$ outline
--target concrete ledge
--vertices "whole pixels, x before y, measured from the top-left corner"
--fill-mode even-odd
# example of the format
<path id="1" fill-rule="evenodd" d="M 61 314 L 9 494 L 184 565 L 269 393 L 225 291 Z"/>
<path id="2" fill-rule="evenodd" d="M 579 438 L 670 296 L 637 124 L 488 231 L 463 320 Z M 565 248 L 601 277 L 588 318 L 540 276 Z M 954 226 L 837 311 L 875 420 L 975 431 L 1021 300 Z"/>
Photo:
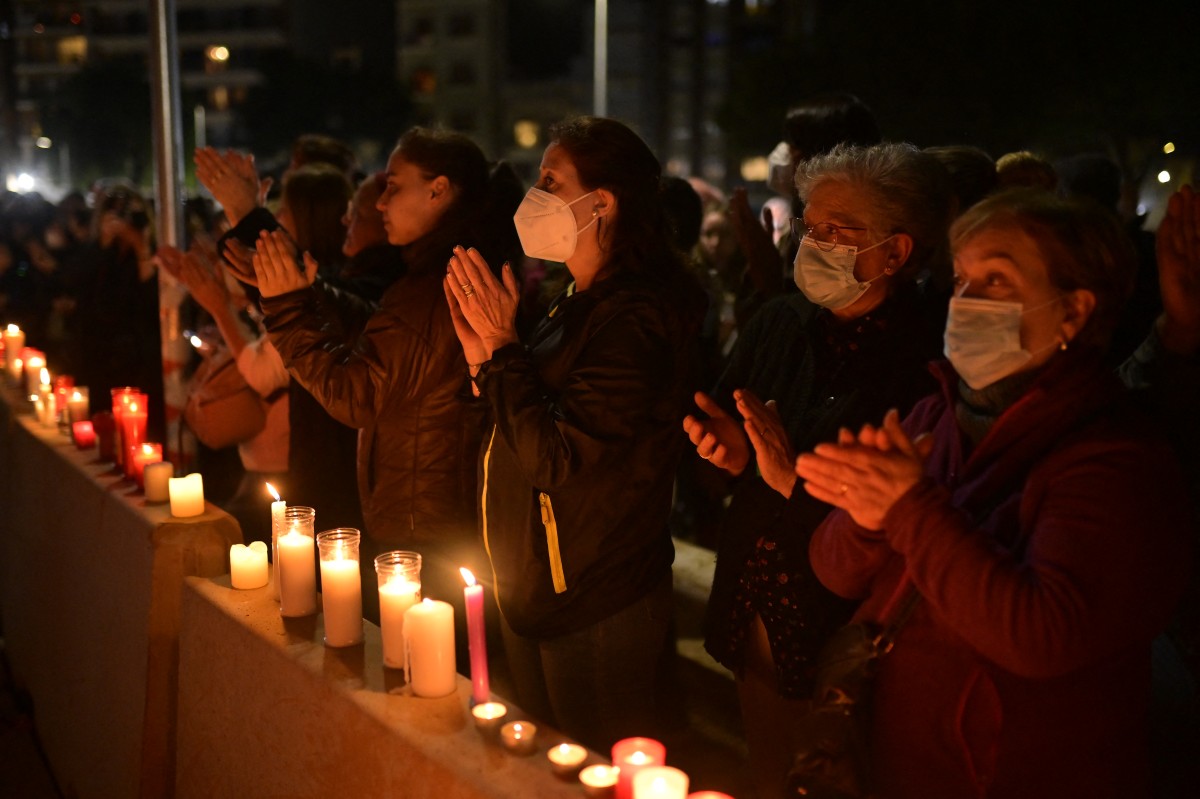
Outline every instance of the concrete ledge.
<path id="1" fill-rule="evenodd" d="M 235 592 L 226 578 L 189 580 L 184 588 L 180 645 L 180 678 L 176 792 L 178 797 L 330 797 L 403 796 L 409 799 L 475 797 L 580 797 L 580 785 L 553 776 L 544 752 L 565 738 L 539 725 L 539 752 L 529 757 L 515 757 L 479 735 L 468 710 L 470 683 L 459 676 L 457 693 L 439 700 L 411 697 L 399 673 L 383 668 L 380 630 L 366 622 L 364 645 L 332 650 L 322 644 L 321 616 L 283 620 L 268 588 Z M 509 721 L 521 718 L 520 713 L 510 704 Z"/>

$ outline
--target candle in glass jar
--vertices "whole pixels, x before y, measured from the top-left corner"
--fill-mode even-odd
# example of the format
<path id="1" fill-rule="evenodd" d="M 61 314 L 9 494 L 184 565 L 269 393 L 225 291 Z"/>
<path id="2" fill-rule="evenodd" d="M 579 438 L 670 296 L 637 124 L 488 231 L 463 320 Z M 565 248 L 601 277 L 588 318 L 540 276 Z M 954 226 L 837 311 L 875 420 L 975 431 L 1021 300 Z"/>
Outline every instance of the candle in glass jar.
<path id="1" fill-rule="evenodd" d="M 112 462 L 115 458 L 115 421 L 112 413 L 108 411 L 101 411 L 94 414 L 91 419 L 97 442 L 99 461 Z M 165 497 L 162 501 L 166 501 Z"/>
<path id="2" fill-rule="evenodd" d="M 70 394 L 74 387 L 74 377 L 67 375 L 57 375 L 52 381 L 55 394 L 56 422 L 60 423 L 69 422 L 69 412 L 68 403 Z M 65 432 L 70 433 L 69 426 Z"/>
<path id="3" fill-rule="evenodd" d="M 169 479 L 168 485 L 171 515 L 178 517 L 190 517 L 200 515 L 205 512 L 205 506 L 202 476 L 198 473 L 193 473 L 183 477 Z"/>
<path id="4" fill-rule="evenodd" d="M 679 769 L 661 765 L 643 768 L 633 776 L 633 799 L 686 799 L 689 782 L 687 775 Z"/>
<path id="5" fill-rule="evenodd" d="M 145 441 L 147 422 L 147 409 L 144 403 L 137 400 L 144 400 L 145 395 L 137 395 L 138 399 L 130 402 L 123 411 L 121 417 L 121 439 L 124 450 L 124 474 L 126 478 L 132 480 L 136 478 L 136 458 L 142 445 Z"/>
<path id="6" fill-rule="evenodd" d="M 319 533 L 316 538 L 320 561 L 322 584 L 321 593 L 324 624 L 324 639 L 327 646 L 336 647 L 352 646 L 361 642 L 363 637 L 361 578 L 359 568 L 360 531 L 352 528 L 339 528 Z"/>
<path id="7" fill-rule="evenodd" d="M 406 646 L 406 676 L 415 696 L 425 697 L 441 697 L 453 693 L 456 689 L 455 652 L 453 608 L 450 604 L 426 598 L 405 611 L 403 632 Z"/>
<path id="8" fill-rule="evenodd" d="M 85 420 L 72 423 L 72 435 L 75 445 L 81 450 L 85 450 L 94 446 L 96 438 L 93 423 Z"/>
<path id="9" fill-rule="evenodd" d="M 315 547 L 313 532 L 315 512 L 312 508 L 293 506 L 285 510 L 285 532 L 279 537 L 277 573 L 280 585 L 280 614 L 286 617 L 301 617 L 315 614 L 318 610 L 316 586 L 316 572 Z"/>
<path id="10" fill-rule="evenodd" d="M 620 770 L 615 799 L 633 799 L 633 779 L 637 772 L 646 767 L 663 765 L 665 761 L 665 746 L 656 740 L 639 737 L 618 740 L 612 747 L 612 764 Z"/>
<path id="11" fill-rule="evenodd" d="M 88 387 L 72 387 L 66 401 L 68 420 L 71 424 L 81 421 L 89 419 L 89 391 Z"/>
<path id="12" fill-rule="evenodd" d="M 125 455 L 122 437 L 122 418 L 125 411 L 130 404 L 136 401 L 137 397 L 140 393 L 138 388 L 131 387 L 110 388 L 112 413 L 114 421 L 114 461 L 118 466 L 123 464 Z"/>
<path id="13" fill-rule="evenodd" d="M 375 560 L 380 608 L 380 624 L 383 649 L 383 664 L 390 668 L 403 668 L 405 664 L 404 619 L 408 609 L 419 602 L 421 597 L 420 571 L 421 567 L 421 555 L 415 552 L 391 551 L 377 556 Z"/>
<path id="14" fill-rule="evenodd" d="M 135 480 L 139 488 L 144 488 L 144 472 L 147 465 L 162 461 L 162 445 L 155 443 L 143 443 L 136 450 L 132 456 Z"/>
<path id="15" fill-rule="evenodd" d="M 475 702 L 484 702 L 488 700 L 490 693 L 484 621 L 483 589 L 477 582 L 471 571 L 465 568 L 460 568 L 460 572 L 468 585 L 464 588 L 472 685 L 472 697 Z"/>
<path id="16" fill-rule="evenodd" d="M 170 497 L 169 482 L 174 476 L 174 467 L 172 463 L 163 461 L 156 463 L 148 463 L 143 472 L 145 500 L 149 503 L 164 503 L 169 501 Z"/>
<path id="17" fill-rule="evenodd" d="M 233 588 L 243 590 L 260 588 L 266 585 L 268 581 L 267 548 L 265 543 L 261 541 L 254 541 L 249 545 L 235 544 L 230 547 L 230 565 L 231 583 Z"/>

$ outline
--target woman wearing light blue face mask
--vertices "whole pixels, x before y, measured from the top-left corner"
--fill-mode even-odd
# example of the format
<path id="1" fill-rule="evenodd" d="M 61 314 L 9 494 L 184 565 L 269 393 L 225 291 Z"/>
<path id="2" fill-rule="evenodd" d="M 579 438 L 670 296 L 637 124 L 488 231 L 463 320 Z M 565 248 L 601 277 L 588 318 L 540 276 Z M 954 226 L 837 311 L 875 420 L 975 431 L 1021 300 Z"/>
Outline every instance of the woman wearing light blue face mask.
<path id="1" fill-rule="evenodd" d="M 1189 499 L 1177 463 L 1160 431 L 1138 412 L 1102 357 L 1135 273 L 1134 253 L 1116 218 L 1035 190 L 990 197 L 967 211 L 951 230 L 956 285 L 945 333 L 947 362 L 939 366 L 942 391 L 921 401 L 903 423 L 890 411 L 880 429 L 869 425 L 799 457 L 795 468 L 809 494 L 839 508 L 814 534 L 810 550 L 814 572 L 840 596 L 862 601 L 856 619 L 883 623 L 905 596 L 917 596 L 915 608 L 879 665 L 869 734 L 879 797 L 977 796 L 991 797 L 1149 795 L 1147 718 L 1150 696 L 1150 645 L 1182 593 L 1191 560 Z"/>
<path id="2" fill-rule="evenodd" d="M 703 295 L 672 250 L 660 199 L 660 167 L 654 155 L 629 128 L 613 120 L 583 117 L 554 126 L 537 181 L 514 215 L 516 229 L 527 256 L 564 262 L 573 280 L 523 346 L 515 332 L 518 286 L 507 265 L 498 281 L 476 251 L 456 249 L 444 288 L 475 390 L 492 414 L 480 462 L 480 528 L 493 570 L 506 650 L 521 706 L 602 751 L 623 736 L 652 734 L 660 722 L 654 678 L 668 650 L 673 549 L 667 526 L 675 470 L 683 447 L 677 426 L 692 388 L 690 377 L 703 311 Z"/>

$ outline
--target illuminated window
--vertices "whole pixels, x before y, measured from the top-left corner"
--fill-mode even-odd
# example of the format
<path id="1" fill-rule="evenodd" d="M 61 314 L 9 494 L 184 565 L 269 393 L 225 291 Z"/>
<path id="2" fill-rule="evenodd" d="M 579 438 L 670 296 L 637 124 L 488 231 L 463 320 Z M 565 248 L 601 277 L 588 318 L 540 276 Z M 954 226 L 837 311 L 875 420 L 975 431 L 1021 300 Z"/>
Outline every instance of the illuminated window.
<path id="1" fill-rule="evenodd" d="M 57 60 L 59 64 L 79 64 L 87 61 L 87 36 L 68 36 L 59 40 L 57 44 Z"/>
<path id="2" fill-rule="evenodd" d="M 536 122 L 531 120 L 519 120 L 514 124 L 513 133 L 515 143 L 520 147 L 527 149 L 533 148 L 538 144 L 539 136 L 539 128 Z"/>
<path id="3" fill-rule="evenodd" d="M 750 181 L 766 181 L 769 175 L 769 165 L 766 157 L 757 157 L 745 159 L 741 162 L 740 174 L 743 180 Z"/>
<path id="4" fill-rule="evenodd" d="M 229 92 L 227 87 L 223 86 L 217 86 L 209 90 L 209 106 L 217 111 L 222 111 L 227 110 L 230 104 Z"/>

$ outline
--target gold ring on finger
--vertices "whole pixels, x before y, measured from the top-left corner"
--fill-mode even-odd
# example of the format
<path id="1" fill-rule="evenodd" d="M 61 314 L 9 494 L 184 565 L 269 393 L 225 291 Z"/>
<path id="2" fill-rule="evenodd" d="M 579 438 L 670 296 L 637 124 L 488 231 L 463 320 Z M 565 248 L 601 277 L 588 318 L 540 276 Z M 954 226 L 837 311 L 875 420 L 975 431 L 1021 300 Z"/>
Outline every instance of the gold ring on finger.
<path id="1" fill-rule="evenodd" d="M 840 495 L 845 495 L 848 493 L 849 487 L 846 483 L 842 483 L 839 490 Z"/>

